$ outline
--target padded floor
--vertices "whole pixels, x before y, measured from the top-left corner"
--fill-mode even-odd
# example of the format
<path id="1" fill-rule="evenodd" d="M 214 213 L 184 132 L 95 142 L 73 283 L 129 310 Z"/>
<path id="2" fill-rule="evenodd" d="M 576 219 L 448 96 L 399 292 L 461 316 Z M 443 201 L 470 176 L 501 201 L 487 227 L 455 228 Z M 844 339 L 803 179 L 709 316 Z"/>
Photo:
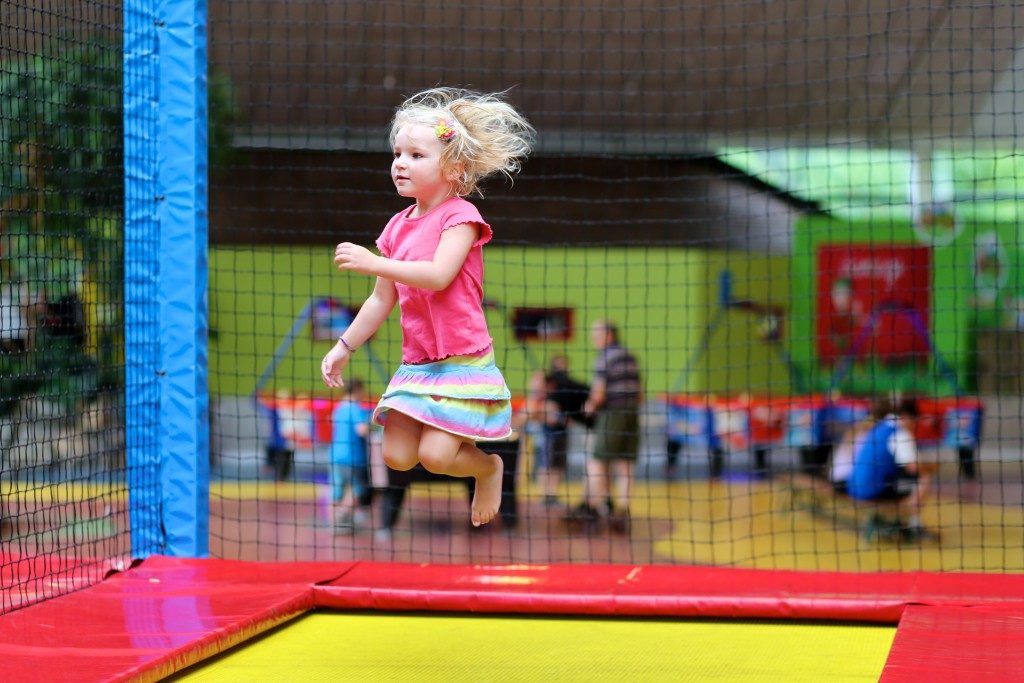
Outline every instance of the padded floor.
<path id="1" fill-rule="evenodd" d="M 763 621 L 516 617 L 439 614 L 354 613 L 315 611 L 173 677 L 180 681 L 474 681 L 668 681 L 878 681 L 897 630 L 892 626 Z"/>

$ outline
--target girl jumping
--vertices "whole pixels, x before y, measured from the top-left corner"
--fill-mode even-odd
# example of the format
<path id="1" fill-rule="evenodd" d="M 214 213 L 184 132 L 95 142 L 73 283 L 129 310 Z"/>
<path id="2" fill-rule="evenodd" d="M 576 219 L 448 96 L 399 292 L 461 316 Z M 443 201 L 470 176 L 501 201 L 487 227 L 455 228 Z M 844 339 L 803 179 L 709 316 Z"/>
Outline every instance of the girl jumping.
<path id="1" fill-rule="evenodd" d="M 393 217 L 376 242 L 381 256 L 348 241 L 337 245 L 334 261 L 339 269 L 377 277 L 374 288 L 345 332 L 321 362 L 323 382 L 332 387 L 342 386 L 342 373 L 349 360 L 399 304 L 403 336 L 402 362 L 373 413 L 373 421 L 384 426 L 383 457 L 389 468 L 407 470 L 420 463 L 430 472 L 476 479 L 470 520 L 475 527 L 490 522 L 497 512 L 500 501 L 503 464 L 499 456 L 482 452 L 475 442 L 504 439 L 511 435 L 510 393 L 496 365 L 483 309 L 483 248 L 493 233 L 475 206 L 463 198 L 479 191 L 478 183 L 488 175 L 516 173 L 531 148 L 535 132 L 523 116 L 498 96 L 450 88 L 435 88 L 414 95 L 399 107 L 391 123 L 392 179 L 399 194 L 416 202 Z"/>

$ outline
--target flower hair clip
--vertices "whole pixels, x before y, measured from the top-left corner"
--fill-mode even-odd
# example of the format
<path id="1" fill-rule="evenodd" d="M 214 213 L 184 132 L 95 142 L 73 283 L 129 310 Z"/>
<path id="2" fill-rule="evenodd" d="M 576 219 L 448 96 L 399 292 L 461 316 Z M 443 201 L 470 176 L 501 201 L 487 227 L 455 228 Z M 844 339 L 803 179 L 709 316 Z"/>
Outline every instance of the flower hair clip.
<path id="1" fill-rule="evenodd" d="M 435 127 L 435 131 L 437 138 L 443 142 L 448 142 L 457 136 L 457 132 L 454 127 L 454 121 L 451 119 L 439 119 L 438 123 Z"/>

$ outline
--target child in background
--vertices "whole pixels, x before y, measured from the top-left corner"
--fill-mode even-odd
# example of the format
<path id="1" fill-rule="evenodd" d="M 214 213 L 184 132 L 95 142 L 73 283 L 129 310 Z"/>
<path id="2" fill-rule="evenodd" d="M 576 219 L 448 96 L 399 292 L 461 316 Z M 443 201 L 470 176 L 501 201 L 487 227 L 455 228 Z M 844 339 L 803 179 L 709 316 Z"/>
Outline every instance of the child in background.
<path id="1" fill-rule="evenodd" d="M 499 456 L 481 451 L 475 442 L 506 439 L 511 433 L 511 395 L 494 361 L 494 353 L 483 310 L 483 247 L 492 237 L 491 227 L 465 197 L 479 191 L 478 183 L 490 175 L 515 173 L 531 148 L 534 132 L 525 119 L 500 97 L 451 88 L 436 88 L 413 95 L 400 106 L 391 123 L 392 179 L 399 194 L 416 202 L 390 219 L 377 241 L 381 256 L 348 241 L 336 246 L 334 262 L 339 269 L 376 277 L 374 289 L 346 331 L 322 361 L 322 380 L 330 387 L 340 386 L 342 372 L 355 352 L 375 333 L 397 304 L 401 307 L 402 361 L 373 414 L 373 421 L 384 426 L 383 457 L 390 468 L 407 471 L 420 462 L 429 472 L 476 479 L 470 519 L 475 527 L 489 522 L 497 513 L 500 501 L 503 464 Z"/>
<path id="2" fill-rule="evenodd" d="M 903 519 L 909 520 L 900 531 L 903 538 L 910 541 L 937 540 L 938 535 L 924 527 L 920 518 L 922 503 L 929 495 L 935 468 L 934 463 L 922 463 L 919 458 L 914 431 L 919 412 L 915 399 L 904 399 L 894 410 L 878 420 L 866 435 L 854 455 L 853 466 L 847 481 L 847 493 L 855 499 L 874 501 L 897 501 Z"/>
<path id="3" fill-rule="evenodd" d="M 868 416 L 852 425 L 846 430 L 833 451 L 829 467 L 828 478 L 834 492 L 840 494 L 847 494 L 848 479 L 852 476 L 856 454 L 863 449 L 866 439 L 876 424 L 892 411 L 889 402 L 884 400 L 880 400 L 875 402 L 871 412 Z"/>
<path id="4" fill-rule="evenodd" d="M 335 529 L 341 531 L 350 530 L 367 522 L 365 511 L 359 508 L 359 504 L 366 496 L 368 485 L 368 440 L 371 412 L 363 405 L 366 398 L 364 383 L 359 379 L 352 378 L 345 387 L 345 394 L 332 413 L 333 436 L 330 453 L 332 495 Z"/>
<path id="5" fill-rule="evenodd" d="M 530 446 L 530 451 L 523 453 L 531 456 L 532 470 L 532 476 L 539 481 L 543 474 L 543 460 L 546 415 L 548 402 L 546 377 L 544 370 L 536 370 L 529 376 L 522 420 L 522 428 L 528 438 L 522 441 Z"/>

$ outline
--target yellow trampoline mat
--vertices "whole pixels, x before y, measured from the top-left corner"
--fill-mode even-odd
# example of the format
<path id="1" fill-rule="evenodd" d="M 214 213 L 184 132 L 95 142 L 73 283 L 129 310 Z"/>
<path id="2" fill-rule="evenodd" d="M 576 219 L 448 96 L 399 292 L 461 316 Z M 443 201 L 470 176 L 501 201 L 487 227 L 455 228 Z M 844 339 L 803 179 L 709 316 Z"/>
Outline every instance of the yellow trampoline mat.
<path id="1" fill-rule="evenodd" d="M 897 627 L 777 621 L 690 620 L 489 616 L 440 614 L 351 613 L 316 610 L 206 662 L 202 662 L 174 677 L 174 681 L 461 681 L 643 681 L 878 681 Z"/>

